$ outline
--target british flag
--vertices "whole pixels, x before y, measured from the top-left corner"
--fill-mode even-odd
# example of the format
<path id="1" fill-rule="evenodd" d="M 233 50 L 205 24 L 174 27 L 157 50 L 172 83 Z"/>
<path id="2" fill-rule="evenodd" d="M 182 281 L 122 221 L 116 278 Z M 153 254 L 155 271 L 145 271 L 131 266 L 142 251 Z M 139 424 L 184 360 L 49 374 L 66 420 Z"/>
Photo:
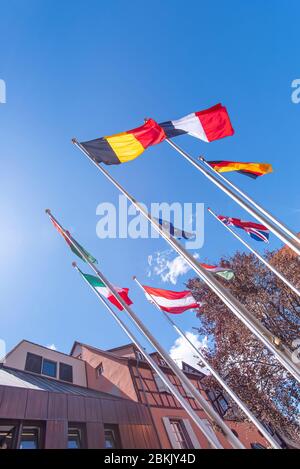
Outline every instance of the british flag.
<path id="1" fill-rule="evenodd" d="M 268 244 L 269 240 L 269 230 L 264 225 L 252 222 L 242 220 L 238 218 L 234 218 L 226 216 L 219 215 L 218 218 L 225 224 L 229 226 L 233 226 L 237 228 L 242 229 L 248 233 L 250 237 L 258 241 L 262 241 Z"/>

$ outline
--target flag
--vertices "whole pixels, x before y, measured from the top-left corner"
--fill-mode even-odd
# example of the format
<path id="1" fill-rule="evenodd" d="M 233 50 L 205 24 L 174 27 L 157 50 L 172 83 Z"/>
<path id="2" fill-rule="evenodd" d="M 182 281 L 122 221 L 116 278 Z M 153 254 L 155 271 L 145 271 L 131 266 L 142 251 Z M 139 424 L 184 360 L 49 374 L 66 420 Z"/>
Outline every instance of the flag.
<path id="1" fill-rule="evenodd" d="M 117 307 L 120 311 L 124 309 L 122 305 L 120 303 L 114 296 L 101 280 L 97 277 L 88 274 L 84 274 L 82 273 L 83 276 L 91 286 L 95 288 L 95 290 L 110 301 L 113 305 Z M 132 302 L 128 296 L 129 289 L 127 288 L 122 288 L 114 286 L 114 288 L 125 302 L 128 306 L 132 304 Z"/>
<path id="2" fill-rule="evenodd" d="M 153 298 L 162 311 L 174 314 L 179 314 L 189 309 L 200 308 L 201 304 L 195 300 L 190 291 L 186 290 L 187 291 L 176 292 L 168 290 L 154 288 L 147 286 L 143 286 L 146 292 L 146 296 L 149 301 L 153 303 Z"/>
<path id="3" fill-rule="evenodd" d="M 221 277 L 225 279 L 226 280 L 231 280 L 233 277 L 234 279 L 234 273 L 231 269 L 218 266 L 209 265 L 204 263 L 200 263 L 200 266 L 204 268 L 204 269 Z"/>
<path id="4" fill-rule="evenodd" d="M 61 234 L 72 251 L 72 252 L 85 262 L 87 261 L 84 258 L 81 254 L 79 250 L 81 250 L 85 255 L 91 263 L 97 263 L 97 260 L 76 241 L 74 239 L 68 231 L 61 228 L 51 216 L 50 218 L 53 224 L 59 233 Z M 66 232 L 67 236 L 65 234 Z M 71 238 L 72 242 L 70 240 Z M 67 238 L 69 237 L 70 239 Z"/>
<path id="5" fill-rule="evenodd" d="M 141 154 L 150 146 L 161 142 L 168 138 L 172 138 L 178 135 L 187 134 L 208 142 L 232 135 L 234 132 L 226 108 L 220 104 L 218 104 L 208 109 L 190 114 L 178 120 L 168 121 L 159 124 L 152 119 L 148 119 L 142 126 L 123 132 L 109 136 L 103 137 L 88 141 L 81 142 L 81 146 L 89 153 L 96 162 L 111 165 L 118 164 L 130 161 L 136 158 Z"/>
<path id="6" fill-rule="evenodd" d="M 248 176 L 255 179 L 260 176 L 270 173 L 273 171 L 271 164 L 263 163 L 244 162 L 240 162 L 226 161 L 217 160 L 215 161 L 207 161 L 208 164 L 216 171 L 220 173 L 233 171 L 237 171 L 241 174 Z"/>
<path id="7" fill-rule="evenodd" d="M 201 111 L 192 113 L 178 120 L 164 122 L 159 124 L 164 131 L 167 138 L 172 138 L 185 133 L 205 141 L 210 142 L 224 137 L 233 135 L 234 133 L 226 108 L 219 103 L 211 108 Z"/>
<path id="8" fill-rule="evenodd" d="M 174 226 L 171 222 L 164 220 L 160 217 L 159 219 L 155 218 L 156 220 L 164 230 L 165 231 L 166 231 L 172 236 L 177 239 L 181 239 L 182 238 L 186 239 L 190 239 L 194 237 L 195 235 L 194 233 L 190 233 L 175 227 Z"/>
<path id="9" fill-rule="evenodd" d="M 166 136 L 163 130 L 153 119 L 149 119 L 145 124 L 137 128 L 124 132 L 113 135 L 100 138 L 80 143 L 94 159 L 99 163 L 104 163 L 108 165 L 118 164 L 130 161 L 134 159 L 144 152 L 145 149 L 152 145 L 157 144 L 164 140 Z"/>
<path id="10" fill-rule="evenodd" d="M 224 224 L 229 226 L 233 226 L 237 228 L 242 229 L 248 233 L 250 237 L 258 241 L 262 241 L 268 244 L 269 240 L 269 230 L 264 225 L 257 223 L 245 221 L 235 218 L 219 215 L 218 217 Z"/>

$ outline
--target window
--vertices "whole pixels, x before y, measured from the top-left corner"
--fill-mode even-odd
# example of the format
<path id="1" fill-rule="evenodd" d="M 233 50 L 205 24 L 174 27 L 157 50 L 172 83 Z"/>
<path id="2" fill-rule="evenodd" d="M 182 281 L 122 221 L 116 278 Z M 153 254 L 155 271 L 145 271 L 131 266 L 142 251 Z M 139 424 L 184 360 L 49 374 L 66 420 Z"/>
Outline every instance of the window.
<path id="1" fill-rule="evenodd" d="M 96 373 L 97 377 L 99 377 L 103 374 L 104 370 L 103 363 L 101 362 L 96 369 Z"/>
<path id="2" fill-rule="evenodd" d="M 182 449 L 187 449 L 192 448 L 192 444 L 187 433 L 183 423 L 181 420 L 170 419 L 170 424 L 172 433 L 174 438 L 176 442 L 176 447 Z"/>
<path id="3" fill-rule="evenodd" d="M 141 361 L 145 361 L 144 355 L 139 351 L 137 351 L 135 352 L 137 360 Z"/>
<path id="4" fill-rule="evenodd" d="M 42 372 L 44 375 L 56 378 L 57 372 L 57 363 L 47 359 L 43 359 Z"/>
<path id="5" fill-rule="evenodd" d="M 229 407 L 229 403 L 228 402 L 221 392 L 216 391 L 212 390 L 207 390 L 207 394 L 213 406 L 218 413 L 222 416 L 224 416 L 227 411 Z"/>
<path id="6" fill-rule="evenodd" d="M 69 425 L 68 432 L 68 449 L 78 449 L 83 448 L 83 437 L 82 432 L 83 434 L 82 428 L 77 426 Z"/>
<path id="7" fill-rule="evenodd" d="M 8 424 L 6 425 L 0 425 L 0 450 L 3 449 L 10 449 L 14 447 L 14 443 L 16 438 L 17 428 L 15 425 Z"/>
<path id="8" fill-rule="evenodd" d="M 73 383 L 73 377 L 72 366 L 69 365 L 64 363 L 60 363 L 59 366 L 59 379 L 65 381 Z"/>
<path id="9" fill-rule="evenodd" d="M 190 398 L 193 398 L 193 396 L 189 389 L 188 389 L 184 383 L 182 383 L 182 385 L 184 389 L 186 396 Z"/>
<path id="10" fill-rule="evenodd" d="M 37 425 L 33 422 L 25 421 L 21 422 L 13 421 L 0 420 L 0 449 L 38 449 L 42 447 L 44 438 L 44 427 L 41 422 L 41 424 Z"/>
<path id="11" fill-rule="evenodd" d="M 20 442 L 20 449 L 39 449 L 39 443 L 40 437 L 39 438 L 40 431 L 39 433 L 39 428 L 35 427 L 29 427 L 23 426 L 22 431 Z"/>
<path id="12" fill-rule="evenodd" d="M 217 398 L 217 402 L 221 409 L 224 414 L 225 414 L 228 409 L 228 403 L 226 399 L 221 395 L 220 394 Z"/>
<path id="13" fill-rule="evenodd" d="M 36 373 L 41 374 L 42 362 L 42 357 L 28 352 L 27 354 L 25 366 L 25 370 Z"/>
<path id="14" fill-rule="evenodd" d="M 160 365 L 166 367 L 168 366 L 165 360 L 163 359 L 158 360 L 160 361 Z"/>
<path id="15" fill-rule="evenodd" d="M 56 378 L 57 372 L 57 363 L 51 360 L 46 359 L 41 356 L 33 354 L 28 352 L 27 354 L 25 366 L 25 370 L 28 371 L 39 374 L 42 374 L 51 377 Z"/>
<path id="16" fill-rule="evenodd" d="M 286 449 L 287 447 L 286 443 L 285 442 L 279 433 L 273 428 L 271 424 L 263 423 L 263 425 L 270 434 L 281 447 L 281 448 Z"/>
<path id="17" fill-rule="evenodd" d="M 159 392 L 165 392 L 170 393 L 169 389 L 164 383 L 158 374 L 154 373 L 153 376 Z"/>
<path id="18" fill-rule="evenodd" d="M 251 443 L 251 448 L 254 449 L 265 449 L 267 448 L 259 443 Z"/>
<path id="19" fill-rule="evenodd" d="M 117 425 L 104 425 L 104 426 L 105 448 L 110 449 L 119 449 L 121 448 L 120 441 L 120 437 Z"/>

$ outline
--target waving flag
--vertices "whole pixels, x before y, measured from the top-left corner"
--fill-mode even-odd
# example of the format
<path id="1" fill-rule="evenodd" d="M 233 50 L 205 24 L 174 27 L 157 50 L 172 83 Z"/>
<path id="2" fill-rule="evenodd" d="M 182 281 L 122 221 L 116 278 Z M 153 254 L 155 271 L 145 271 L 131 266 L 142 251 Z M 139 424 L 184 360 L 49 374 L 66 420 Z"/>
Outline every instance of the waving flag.
<path id="1" fill-rule="evenodd" d="M 113 295 L 110 291 L 101 280 L 97 277 L 87 274 L 82 274 L 89 284 L 95 288 L 99 293 L 110 301 L 113 305 L 117 307 L 120 311 L 123 310 L 123 306 L 120 303 Z M 114 286 L 114 287 L 118 293 L 128 306 L 132 304 L 132 302 L 128 296 L 129 289 L 127 288 L 122 288 Z"/>
<path id="2" fill-rule="evenodd" d="M 177 239 L 181 239 L 182 238 L 186 239 L 190 239 L 194 237 L 195 235 L 194 233 L 190 233 L 178 228 L 174 227 L 174 226 L 171 222 L 164 220 L 161 218 L 157 219 L 156 219 L 163 229 L 169 233 L 172 236 Z"/>
<path id="3" fill-rule="evenodd" d="M 50 219 L 57 230 L 62 236 L 74 254 L 78 256 L 79 258 L 85 262 L 87 261 L 84 258 L 81 254 L 79 250 L 81 250 L 89 260 L 92 263 L 97 263 L 97 260 L 76 241 L 74 240 L 69 232 L 70 231 L 65 230 L 65 233 L 64 232 L 62 228 L 57 224 L 55 220 L 51 217 Z M 66 233 L 68 237 L 64 234 Z M 71 238 L 72 242 L 70 240 Z M 70 239 L 67 238 L 69 237 Z"/>
<path id="4" fill-rule="evenodd" d="M 273 171 L 271 164 L 263 163 L 241 162 L 225 161 L 217 160 L 215 161 L 207 161 L 208 164 L 216 171 L 220 173 L 226 172 L 235 171 L 255 179 L 260 176 L 264 175 Z"/>
<path id="5" fill-rule="evenodd" d="M 234 279 L 234 273 L 231 269 L 218 266 L 209 265 L 204 263 L 200 263 L 201 266 L 208 271 L 217 275 L 225 279 L 226 280 L 231 280 L 233 277 Z"/>
<path id="6" fill-rule="evenodd" d="M 172 138 L 178 135 L 187 134 L 208 142 L 232 135 L 234 132 L 226 108 L 220 104 L 218 104 L 208 109 L 190 114 L 178 120 L 168 121 L 159 124 L 152 119 L 148 119 L 145 124 L 141 126 L 128 131 L 83 142 L 81 144 L 96 162 L 111 165 L 118 164 L 130 161 L 136 158 L 144 152 L 149 146 L 157 144 L 163 141 L 167 138 Z"/>
<path id="7" fill-rule="evenodd" d="M 245 221 L 235 218 L 219 215 L 218 218 L 225 224 L 229 226 L 233 226 L 237 228 L 242 229 L 248 233 L 250 237 L 258 241 L 262 241 L 268 244 L 269 240 L 269 230 L 264 225 L 252 222 Z"/>
<path id="8" fill-rule="evenodd" d="M 93 157 L 95 161 L 109 165 L 118 164 L 130 161 L 134 159 L 144 152 L 145 149 L 152 145 L 159 143 L 165 139 L 165 134 L 163 130 L 153 119 L 149 119 L 145 124 L 137 128 L 110 136 L 104 137 L 89 141 L 81 142 L 81 144 Z"/>
<path id="9" fill-rule="evenodd" d="M 190 114 L 178 120 L 169 121 L 159 124 L 162 128 L 169 139 L 185 133 L 205 141 L 210 142 L 224 137 L 233 135 L 234 133 L 226 108 L 219 103 L 216 105 L 208 109 Z"/>
<path id="10" fill-rule="evenodd" d="M 174 314 L 179 314 L 189 309 L 200 308 L 201 304 L 195 300 L 190 291 L 186 291 L 176 292 L 168 290 L 154 288 L 147 286 L 143 286 L 146 292 L 146 297 L 150 302 L 154 300 L 159 305 L 160 309 L 166 312 Z"/>

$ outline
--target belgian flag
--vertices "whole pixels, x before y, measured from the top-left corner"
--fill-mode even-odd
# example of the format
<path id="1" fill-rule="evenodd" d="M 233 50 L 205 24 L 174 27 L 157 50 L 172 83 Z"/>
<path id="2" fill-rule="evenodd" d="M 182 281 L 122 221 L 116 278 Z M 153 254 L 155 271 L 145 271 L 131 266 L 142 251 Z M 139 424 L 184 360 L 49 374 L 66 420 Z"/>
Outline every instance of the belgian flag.
<path id="1" fill-rule="evenodd" d="M 150 146 L 162 142 L 166 137 L 164 130 L 152 119 L 149 119 L 144 125 L 128 131 L 84 142 L 81 142 L 81 144 L 93 158 L 93 159 L 99 163 L 104 163 L 108 165 L 118 164 L 130 161 L 136 158 Z"/>

